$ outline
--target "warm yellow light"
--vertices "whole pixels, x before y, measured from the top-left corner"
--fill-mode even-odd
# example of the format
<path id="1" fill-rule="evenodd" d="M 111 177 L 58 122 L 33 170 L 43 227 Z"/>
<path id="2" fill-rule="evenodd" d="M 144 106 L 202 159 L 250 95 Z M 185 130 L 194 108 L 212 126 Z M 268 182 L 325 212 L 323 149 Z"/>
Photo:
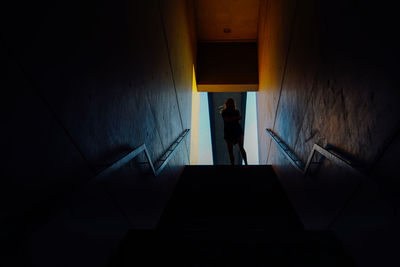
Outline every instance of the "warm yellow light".
<path id="1" fill-rule="evenodd" d="M 191 131 L 191 135 L 190 158 L 190 164 L 193 165 L 197 165 L 198 163 L 199 147 L 199 129 L 200 107 L 200 95 L 197 90 L 196 79 L 194 65 L 193 65 L 192 88 L 192 98 Z"/>

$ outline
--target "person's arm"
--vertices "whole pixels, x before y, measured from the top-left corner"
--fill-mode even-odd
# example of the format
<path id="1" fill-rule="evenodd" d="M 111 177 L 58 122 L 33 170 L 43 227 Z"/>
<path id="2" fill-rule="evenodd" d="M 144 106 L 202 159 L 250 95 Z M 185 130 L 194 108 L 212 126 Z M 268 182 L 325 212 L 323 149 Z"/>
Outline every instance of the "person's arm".
<path id="1" fill-rule="evenodd" d="M 240 116 L 240 114 L 238 110 L 236 110 L 233 115 L 235 116 L 223 116 L 224 121 L 230 122 L 231 121 L 237 121 L 242 120 L 242 116 Z"/>
<path id="2" fill-rule="evenodd" d="M 239 120 L 237 121 L 242 120 L 242 116 L 238 115 L 240 116 L 228 117 L 223 117 L 224 121 L 228 121 L 226 122 L 232 121 Z"/>

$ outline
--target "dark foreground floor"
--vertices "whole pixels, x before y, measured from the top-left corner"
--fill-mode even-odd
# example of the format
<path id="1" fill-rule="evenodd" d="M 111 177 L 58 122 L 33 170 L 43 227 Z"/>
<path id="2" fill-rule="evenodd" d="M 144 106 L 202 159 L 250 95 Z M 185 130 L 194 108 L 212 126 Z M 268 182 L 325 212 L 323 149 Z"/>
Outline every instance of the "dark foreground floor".
<path id="1" fill-rule="evenodd" d="M 339 241 L 332 232 L 326 231 L 311 232 L 305 230 L 283 190 L 275 174 L 270 166 L 186 166 L 156 230 L 134 230 L 128 233 L 122 243 L 114 266 L 159 266 L 163 264 L 178 266 L 354 266 L 353 262 L 343 248 Z"/>

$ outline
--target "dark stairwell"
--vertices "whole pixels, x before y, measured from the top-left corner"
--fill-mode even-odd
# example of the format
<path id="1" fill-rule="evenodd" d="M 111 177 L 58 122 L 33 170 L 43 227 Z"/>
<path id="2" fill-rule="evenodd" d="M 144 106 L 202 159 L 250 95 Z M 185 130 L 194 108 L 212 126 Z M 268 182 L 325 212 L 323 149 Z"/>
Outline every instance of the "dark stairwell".
<path id="1" fill-rule="evenodd" d="M 151 258 L 171 252 L 172 261 L 180 247 L 189 255 L 210 257 L 208 262 L 242 260 L 247 252 L 264 260 L 324 264 L 349 264 L 346 251 L 357 266 L 399 266 L 400 215 L 400 181 L 397 168 L 400 149 L 400 116 L 398 10 L 394 1 L 350 0 L 323 1 L 317 0 L 116 0 L 95 1 L 91 0 L 48 1 L 12 0 L 2 2 L 0 9 L 1 124 L 0 233 L 1 266 L 43 267 L 64 266 L 107 266 L 112 260 L 125 259 L 122 263 L 136 262 L 134 256 Z M 266 166 L 248 168 L 255 176 L 243 175 L 238 179 L 230 179 L 219 173 L 219 168 L 235 172 L 233 177 L 242 172 L 241 168 L 215 167 L 184 167 L 190 164 L 191 145 L 187 138 L 160 175 L 154 178 L 144 157 L 137 158 L 99 183 L 92 183 L 96 175 L 135 148 L 145 143 L 152 159 L 160 159 L 183 131 L 192 127 L 193 72 L 199 74 L 197 52 L 200 43 L 216 43 L 226 46 L 226 41 L 252 43 L 248 55 L 227 54 L 223 70 L 236 70 L 227 81 L 203 81 L 198 90 L 256 90 L 257 96 L 259 154 L 260 164 L 272 165 L 279 179 Z M 336 174 L 337 166 L 325 159 L 314 177 L 304 177 L 295 170 L 266 133 L 266 127 L 275 132 L 304 163 L 314 144 L 334 147 L 358 161 L 365 171 L 366 179 L 359 180 Z M 211 182 L 206 185 L 198 184 L 200 194 L 191 189 L 190 182 Z M 206 232 L 195 233 L 193 225 Z M 204 236 L 205 246 L 196 241 Z M 172 196 L 177 180 L 181 183 Z M 153 253 L 154 246 L 159 246 L 159 253 Z M 211 53 L 212 68 L 216 58 Z M 171 203 L 164 212 L 171 195 Z M 205 68 L 215 75 L 214 69 Z"/>
<path id="2" fill-rule="evenodd" d="M 354 266 L 353 262 L 338 239 L 332 231 L 306 231 L 292 206 L 271 166 L 186 166 L 180 179 L 156 229 L 152 230 L 134 230 L 129 232 L 122 242 L 118 253 L 112 266 L 157 266 L 166 263 L 176 266 Z"/>

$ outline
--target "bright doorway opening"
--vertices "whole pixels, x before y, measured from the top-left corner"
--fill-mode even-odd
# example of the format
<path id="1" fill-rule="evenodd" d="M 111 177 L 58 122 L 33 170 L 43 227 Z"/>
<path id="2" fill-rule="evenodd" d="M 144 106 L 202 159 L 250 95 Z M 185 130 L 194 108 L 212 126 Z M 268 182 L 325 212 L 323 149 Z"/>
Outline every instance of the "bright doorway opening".
<path id="1" fill-rule="evenodd" d="M 259 165 L 258 141 L 257 115 L 256 96 L 256 92 L 247 92 L 246 101 L 245 123 L 244 136 L 244 147 L 246 151 L 247 156 L 248 164 L 255 165 Z"/>

